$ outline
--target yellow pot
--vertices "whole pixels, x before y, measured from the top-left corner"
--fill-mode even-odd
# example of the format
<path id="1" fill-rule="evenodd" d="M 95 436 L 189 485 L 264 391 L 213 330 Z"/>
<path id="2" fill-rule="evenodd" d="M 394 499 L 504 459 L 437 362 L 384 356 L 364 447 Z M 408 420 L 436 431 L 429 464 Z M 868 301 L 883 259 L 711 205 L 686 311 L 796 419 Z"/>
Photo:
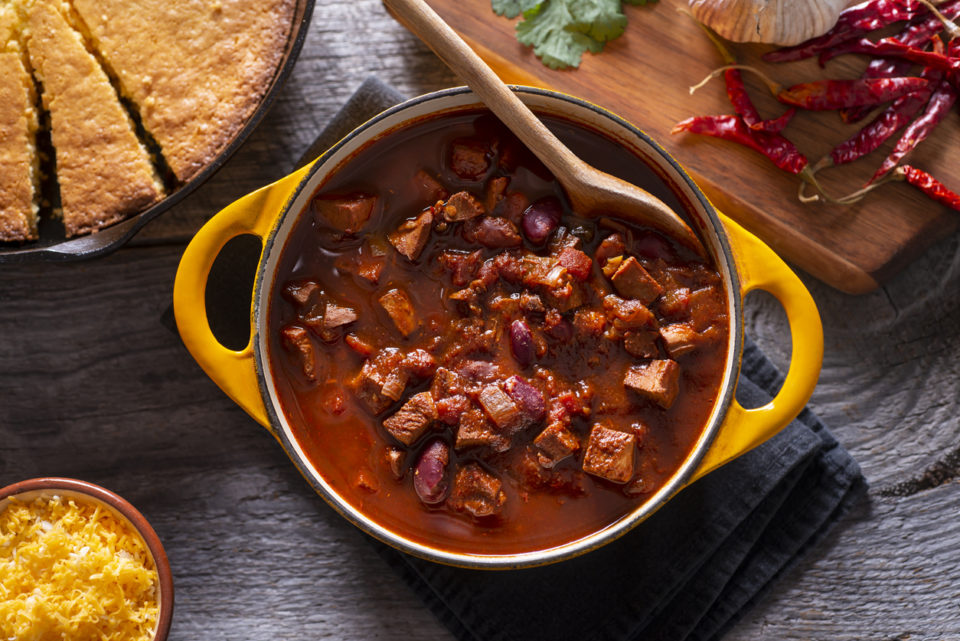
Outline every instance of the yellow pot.
<path id="1" fill-rule="evenodd" d="M 816 306 L 800 280 L 770 248 L 729 218 L 716 211 L 682 167 L 642 131 L 617 116 L 579 99 L 543 89 L 516 88 L 521 98 L 536 111 L 556 115 L 604 133 L 642 157 L 684 204 L 724 280 L 731 328 L 723 384 L 706 427 L 685 461 L 661 489 L 629 514 L 592 535 L 549 549 L 509 555 L 455 553 L 403 538 L 365 515 L 341 498 L 305 454 L 281 410 L 268 364 L 267 313 L 276 289 L 275 274 L 287 237 L 317 187 L 339 166 L 372 141 L 419 120 L 440 114 L 478 108 L 479 101 L 468 89 L 458 88 L 427 94 L 391 108 L 362 125 L 311 164 L 235 202 L 214 216 L 195 236 L 181 259 L 174 288 L 174 310 L 182 340 L 202 368 L 233 400 L 273 434 L 308 481 L 338 512 L 372 535 L 404 551 L 430 560 L 465 567 L 497 569 L 535 566 L 570 558 L 609 542 L 643 521 L 686 485 L 764 442 L 788 424 L 802 410 L 817 383 L 822 359 L 822 328 Z M 733 399 L 741 360 L 743 330 L 742 299 L 750 290 L 767 290 L 783 304 L 792 332 L 792 358 L 786 380 L 779 394 L 767 406 L 745 410 Z M 242 234 L 255 234 L 264 240 L 250 310 L 251 340 L 244 349 L 235 352 L 219 344 L 209 328 L 204 302 L 206 282 L 212 263 L 228 240 Z"/>

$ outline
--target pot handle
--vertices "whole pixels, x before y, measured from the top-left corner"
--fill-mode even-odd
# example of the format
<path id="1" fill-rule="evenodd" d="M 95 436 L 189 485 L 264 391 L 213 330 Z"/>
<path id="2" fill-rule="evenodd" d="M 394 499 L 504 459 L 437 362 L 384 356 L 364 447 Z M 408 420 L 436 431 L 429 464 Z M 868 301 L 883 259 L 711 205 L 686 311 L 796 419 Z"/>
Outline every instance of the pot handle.
<path id="1" fill-rule="evenodd" d="M 818 310 L 809 292 L 800 280 L 776 253 L 752 234 L 731 219 L 721 214 L 722 221 L 727 231 L 741 280 L 741 297 L 754 290 L 761 289 L 770 293 L 781 303 L 786 313 L 792 336 L 792 352 L 789 370 L 779 393 L 766 405 L 753 409 L 744 409 L 734 398 L 718 433 L 693 476 L 691 482 L 761 444 L 777 433 L 797 416 L 809 400 L 817 383 L 822 364 L 823 348 L 823 330 Z"/>
<path id="2" fill-rule="evenodd" d="M 313 163 L 273 183 L 251 193 L 230 204 L 207 221 L 190 242 L 181 259 L 174 282 L 173 305 L 178 331 L 185 346 L 207 375 L 235 402 L 276 437 L 270 422 L 260 393 L 253 349 L 254 331 L 253 300 L 250 313 L 251 337 L 247 345 L 239 351 L 229 349 L 220 344 L 211 331 L 205 306 L 205 292 L 210 270 L 215 260 L 228 241 L 240 235 L 253 234 L 264 240 L 270 231 L 277 217 Z"/>

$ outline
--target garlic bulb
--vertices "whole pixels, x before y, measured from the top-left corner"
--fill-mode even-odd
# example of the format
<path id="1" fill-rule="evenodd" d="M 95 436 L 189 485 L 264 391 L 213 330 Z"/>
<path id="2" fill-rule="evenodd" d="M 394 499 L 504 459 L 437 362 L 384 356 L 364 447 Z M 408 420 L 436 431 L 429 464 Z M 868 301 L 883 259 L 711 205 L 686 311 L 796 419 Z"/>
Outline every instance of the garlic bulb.
<path id="1" fill-rule="evenodd" d="M 840 13 L 849 6 L 863 0 L 690 0 L 690 8 L 695 17 L 727 39 L 738 42 L 760 42 L 785 46 L 797 44 L 811 38 L 821 35 L 834 26 Z"/>

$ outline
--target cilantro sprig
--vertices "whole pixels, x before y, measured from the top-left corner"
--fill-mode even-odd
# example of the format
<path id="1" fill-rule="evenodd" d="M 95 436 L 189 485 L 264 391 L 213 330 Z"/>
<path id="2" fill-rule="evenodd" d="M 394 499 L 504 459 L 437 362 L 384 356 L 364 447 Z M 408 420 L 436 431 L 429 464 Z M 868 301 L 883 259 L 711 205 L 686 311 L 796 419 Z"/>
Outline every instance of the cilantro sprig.
<path id="1" fill-rule="evenodd" d="M 625 29 L 628 18 L 622 13 L 622 0 L 492 0 L 493 10 L 499 15 L 512 18 L 522 15 L 523 19 L 515 26 L 518 41 L 533 48 L 535 54 L 548 67 L 555 69 L 578 67 L 584 52 L 599 53 L 606 42 L 620 36 Z M 658 0 L 625 0 L 628 4 L 642 5 Z"/>

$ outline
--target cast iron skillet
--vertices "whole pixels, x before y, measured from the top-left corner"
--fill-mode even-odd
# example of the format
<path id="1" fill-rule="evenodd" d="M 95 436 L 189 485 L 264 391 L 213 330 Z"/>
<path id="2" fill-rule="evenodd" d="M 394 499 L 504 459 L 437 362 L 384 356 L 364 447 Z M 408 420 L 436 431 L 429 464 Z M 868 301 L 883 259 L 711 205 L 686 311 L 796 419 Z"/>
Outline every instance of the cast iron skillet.
<path id="1" fill-rule="evenodd" d="M 315 0 L 296 0 L 291 30 L 283 55 L 272 80 L 257 108 L 233 138 L 207 166 L 191 179 L 159 202 L 125 220 L 94 233 L 71 239 L 65 238 L 62 226 L 44 220 L 40 221 L 40 240 L 21 244 L 0 244 L 0 263 L 49 262 L 63 262 L 94 258 L 116 250 L 128 241 L 146 224 L 179 203 L 220 169 L 238 149 L 262 120 L 293 68 L 301 49 L 309 27 Z"/>

